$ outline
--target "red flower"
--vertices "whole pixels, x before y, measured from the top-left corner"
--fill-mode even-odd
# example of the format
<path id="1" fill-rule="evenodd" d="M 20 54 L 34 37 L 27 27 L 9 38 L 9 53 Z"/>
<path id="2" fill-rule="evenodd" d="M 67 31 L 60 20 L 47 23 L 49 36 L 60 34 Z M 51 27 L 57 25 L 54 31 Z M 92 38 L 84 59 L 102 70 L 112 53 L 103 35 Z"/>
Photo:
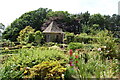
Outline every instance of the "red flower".
<path id="1" fill-rule="evenodd" d="M 70 56 L 72 56 L 72 49 L 70 49 Z"/>
<path id="2" fill-rule="evenodd" d="M 72 64 L 72 61 L 68 62 L 71 64 Z"/>
<path id="3" fill-rule="evenodd" d="M 78 61 L 75 62 L 78 63 Z"/>
<path id="4" fill-rule="evenodd" d="M 75 58 L 78 58 L 78 55 L 75 55 Z"/>

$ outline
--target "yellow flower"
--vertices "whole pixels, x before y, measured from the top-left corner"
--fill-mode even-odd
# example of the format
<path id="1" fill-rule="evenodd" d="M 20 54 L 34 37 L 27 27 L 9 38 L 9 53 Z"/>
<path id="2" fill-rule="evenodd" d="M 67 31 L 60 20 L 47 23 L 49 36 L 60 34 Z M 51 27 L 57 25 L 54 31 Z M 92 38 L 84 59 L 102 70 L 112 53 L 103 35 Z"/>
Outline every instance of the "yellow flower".
<path id="1" fill-rule="evenodd" d="M 25 70 L 24 73 L 25 74 L 29 71 Z"/>

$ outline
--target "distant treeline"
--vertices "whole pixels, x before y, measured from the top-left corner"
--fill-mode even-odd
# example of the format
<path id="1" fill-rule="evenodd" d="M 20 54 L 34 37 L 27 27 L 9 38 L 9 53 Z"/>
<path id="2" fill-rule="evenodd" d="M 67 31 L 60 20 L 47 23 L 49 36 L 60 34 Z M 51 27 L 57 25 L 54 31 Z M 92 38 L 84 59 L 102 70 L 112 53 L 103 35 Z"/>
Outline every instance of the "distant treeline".
<path id="1" fill-rule="evenodd" d="M 120 38 L 120 15 L 113 14 L 112 16 L 108 15 L 104 15 L 98 14 L 90 15 L 90 13 L 88 11 L 84 13 L 76 14 L 71 14 L 66 11 L 52 11 L 51 9 L 45 8 L 39 8 L 39 9 L 32 11 L 24 13 L 24 14 L 14 21 L 7 27 L 3 34 L 3 38 L 6 39 L 8 39 L 12 41 L 18 41 L 15 39 L 19 36 L 19 32 L 27 26 L 31 26 L 33 28 L 37 31 L 38 30 L 42 31 L 49 25 L 51 21 L 55 21 L 59 27 L 63 29 L 64 32 L 72 32 L 76 34 L 82 33 L 86 33 L 88 34 L 92 32 L 93 31 L 99 30 L 103 30 L 107 29 L 108 30 L 114 34 L 114 37 Z"/>

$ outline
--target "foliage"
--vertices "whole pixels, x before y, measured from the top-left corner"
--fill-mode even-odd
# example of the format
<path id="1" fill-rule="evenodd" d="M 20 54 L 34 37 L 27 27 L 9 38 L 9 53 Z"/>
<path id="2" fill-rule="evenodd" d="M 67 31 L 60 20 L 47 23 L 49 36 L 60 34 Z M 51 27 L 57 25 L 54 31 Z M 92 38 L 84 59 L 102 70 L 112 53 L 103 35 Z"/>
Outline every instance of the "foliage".
<path id="1" fill-rule="evenodd" d="M 96 39 L 94 37 L 90 36 L 85 33 L 81 33 L 80 35 L 75 35 L 74 41 L 76 42 L 85 43 L 91 43 L 89 42 L 94 40 L 92 39 Z"/>
<path id="2" fill-rule="evenodd" d="M 90 17 L 90 13 L 88 11 L 84 13 L 81 13 L 80 17 L 82 25 L 89 25 Z"/>
<path id="3" fill-rule="evenodd" d="M 42 42 L 43 38 L 43 36 L 41 32 L 39 31 L 34 32 L 34 29 L 32 27 L 28 26 L 26 26 L 26 28 L 20 31 L 19 35 L 17 39 L 20 43 L 25 45 L 29 43 L 34 44 L 32 45 L 36 44 L 34 42 L 38 43 L 37 44 L 37 45 L 41 44 L 39 43 Z"/>
<path id="4" fill-rule="evenodd" d="M 26 71 L 23 73 L 27 74 L 28 73 L 28 75 L 27 75 L 23 78 L 27 78 L 40 79 L 44 80 L 49 79 L 54 79 L 52 80 L 57 79 L 63 78 L 62 77 L 62 75 L 66 70 L 67 69 L 60 65 L 62 64 L 58 61 L 46 61 L 44 62 L 43 62 L 39 64 L 34 66 L 28 70 L 24 70 Z"/>
<path id="5" fill-rule="evenodd" d="M 83 44 L 81 43 L 77 43 L 71 42 L 68 46 L 68 48 L 73 50 L 83 48 Z"/>
<path id="6" fill-rule="evenodd" d="M 0 29 L 3 29 L 3 31 L 5 27 L 1 22 L 0 24 Z"/>
<path id="7" fill-rule="evenodd" d="M 110 31 L 115 35 L 113 36 L 118 38 L 120 37 L 119 33 L 120 29 L 120 16 L 115 14 L 111 15 L 113 16 L 105 15 L 98 14 L 90 15 L 90 13 L 88 11 L 84 13 L 76 14 L 71 14 L 66 11 L 52 11 L 51 9 L 43 8 L 39 8 L 39 9 L 32 11 L 28 12 L 24 14 L 14 21 L 6 28 L 3 34 L 3 38 L 8 39 L 14 41 L 16 41 L 17 36 L 18 36 L 20 31 L 26 27 L 24 26 L 28 26 L 29 25 L 37 31 L 38 30 L 42 31 L 43 30 L 52 22 L 50 21 L 54 21 L 56 22 L 58 27 L 62 28 L 64 32 L 73 32 L 74 34 L 78 34 L 82 32 L 89 33 L 91 33 L 91 29 L 98 30 L 102 30 L 106 29 Z"/>
<path id="8" fill-rule="evenodd" d="M 10 41 L 10 40 L 9 40 L 4 39 L 0 40 L 0 47 L 11 47 L 15 46 L 15 43 Z"/>
<path id="9" fill-rule="evenodd" d="M 95 15 L 91 15 L 90 20 L 90 25 L 98 24 L 99 26 L 98 25 L 96 29 L 99 29 L 104 30 L 104 23 L 103 25 L 104 21 L 104 16 L 103 16 L 100 14 L 93 14 Z M 94 27 L 94 26 L 93 25 L 93 27 Z"/>
<path id="10" fill-rule="evenodd" d="M 101 55 L 95 51 L 91 51 L 87 53 L 83 52 L 79 52 L 79 54 L 78 52 L 73 54 L 72 56 L 73 60 L 72 61 L 73 61 L 73 65 L 68 66 L 67 70 L 65 74 L 66 79 L 67 78 L 70 77 L 83 79 L 86 78 L 114 78 L 119 76 L 117 75 L 119 71 L 119 61 L 117 59 L 109 60 L 107 58 L 103 60 L 101 57 Z M 76 62 L 76 58 L 78 58 L 78 61 L 76 65 Z M 78 57 L 76 57 L 76 55 L 77 53 L 78 55 Z M 71 60 L 71 56 L 70 59 Z"/>
<path id="11" fill-rule="evenodd" d="M 0 38 L 1 40 L 2 33 L 5 28 L 5 27 L 1 22 L 0 25 Z"/>
<path id="12" fill-rule="evenodd" d="M 51 18 L 49 19 L 54 20 L 60 19 L 67 20 L 67 19 L 70 14 L 66 11 L 52 11 L 47 14 L 47 18 Z"/>
<path id="13" fill-rule="evenodd" d="M 57 44 L 58 43 L 50 42 L 45 42 L 47 43 L 43 44 L 43 46 L 50 47 L 51 47 Z"/>
<path id="14" fill-rule="evenodd" d="M 65 41 L 68 45 L 70 42 L 75 42 L 86 43 L 84 44 L 88 43 L 97 42 L 98 37 L 96 36 L 88 35 L 87 33 L 83 33 L 75 35 L 72 33 L 66 33 L 65 36 Z"/>
<path id="15" fill-rule="evenodd" d="M 112 34 L 111 34 L 106 30 L 107 31 L 103 31 L 99 32 L 96 36 L 100 37 L 97 39 L 97 43 L 101 45 L 102 46 L 106 46 L 105 52 L 104 51 L 103 54 L 106 55 L 107 54 L 108 56 L 113 57 L 119 57 L 119 53 L 120 51 L 118 46 L 116 42 L 115 41 L 115 37 L 114 39 Z M 107 52 L 109 52 L 109 53 L 105 53 Z"/>
<path id="16" fill-rule="evenodd" d="M 82 28 L 82 33 L 88 33 L 86 34 L 91 33 L 91 27 L 87 25 L 83 25 Z"/>
<path id="17" fill-rule="evenodd" d="M 37 42 L 37 44 L 40 44 L 41 40 L 42 42 L 43 37 L 42 33 L 40 31 L 36 31 L 35 34 L 35 42 Z"/>
<path id="18" fill-rule="evenodd" d="M 51 11 L 51 9 L 43 8 L 39 8 L 39 9 L 32 11 L 27 12 L 22 15 L 17 19 L 11 23 L 11 25 L 7 27 L 3 34 L 3 38 L 8 39 L 12 41 L 17 41 L 17 38 L 19 34 L 19 32 L 27 26 L 32 26 L 32 28 L 34 28 L 36 30 L 41 30 L 41 27 L 44 22 L 46 18 L 47 13 Z"/>
<path id="19" fill-rule="evenodd" d="M 33 42 L 34 40 L 34 29 L 32 27 L 28 26 L 26 26 L 26 28 L 20 31 L 18 38 L 17 37 L 18 42 L 20 42 L 22 44 L 27 44 L 29 42 Z"/>
<path id="20" fill-rule="evenodd" d="M 80 30 L 81 26 L 81 25 L 79 21 L 74 15 L 69 13 L 66 11 L 51 11 L 53 12 L 49 12 L 47 15 L 47 19 L 45 23 L 44 22 L 43 27 L 47 27 L 50 23 L 51 21 L 55 21 L 56 22 L 58 27 L 63 28 L 61 29 L 65 32 L 74 32 L 75 34 L 80 32 L 81 28 Z"/>
<path id="21" fill-rule="evenodd" d="M 74 41 L 74 33 L 66 33 L 65 36 L 65 41 L 68 45 L 69 43 Z"/>
<path id="22" fill-rule="evenodd" d="M 22 72 L 19 70 L 23 68 L 24 70 L 25 67 L 29 67 L 31 68 L 36 65 L 43 62 L 43 61 L 47 61 L 54 60 L 52 61 L 58 60 L 56 61 L 65 62 L 63 61 L 67 62 L 68 60 L 68 59 L 65 54 L 61 51 L 60 50 L 50 49 L 50 50 L 46 48 L 44 48 L 44 50 L 40 48 L 33 48 L 33 47 L 29 49 L 26 49 L 22 48 L 24 49 L 19 49 L 17 53 L 15 54 L 17 55 L 13 55 L 9 57 L 8 58 L 5 62 L 4 60 L 3 67 L 1 69 L 2 73 L 1 71 L 0 76 L 1 74 L 5 76 L 2 76 L 2 79 L 14 78 L 18 77 L 16 78 L 22 78 L 23 70 L 22 71 Z M 17 74 L 19 75 L 16 75 Z"/>

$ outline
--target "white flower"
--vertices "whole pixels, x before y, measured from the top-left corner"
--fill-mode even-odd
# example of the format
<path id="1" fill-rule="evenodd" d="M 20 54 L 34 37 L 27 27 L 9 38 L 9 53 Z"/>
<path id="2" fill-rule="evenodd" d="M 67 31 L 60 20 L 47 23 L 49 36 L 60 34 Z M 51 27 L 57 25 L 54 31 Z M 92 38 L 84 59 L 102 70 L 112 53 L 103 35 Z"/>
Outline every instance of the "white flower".
<path id="1" fill-rule="evenodd" d="M 101 51 L 101 48 L 98 48 L 98 51 Z"/>
<path id="2" fill-rule="evenodd" d="M 107 51 L 108 54 L 110 51 Z"/>
<path id="3" fill-rule="evenodd" d="M 108 48 L 105 46 L 103 46 L 103 48 Z"/>

